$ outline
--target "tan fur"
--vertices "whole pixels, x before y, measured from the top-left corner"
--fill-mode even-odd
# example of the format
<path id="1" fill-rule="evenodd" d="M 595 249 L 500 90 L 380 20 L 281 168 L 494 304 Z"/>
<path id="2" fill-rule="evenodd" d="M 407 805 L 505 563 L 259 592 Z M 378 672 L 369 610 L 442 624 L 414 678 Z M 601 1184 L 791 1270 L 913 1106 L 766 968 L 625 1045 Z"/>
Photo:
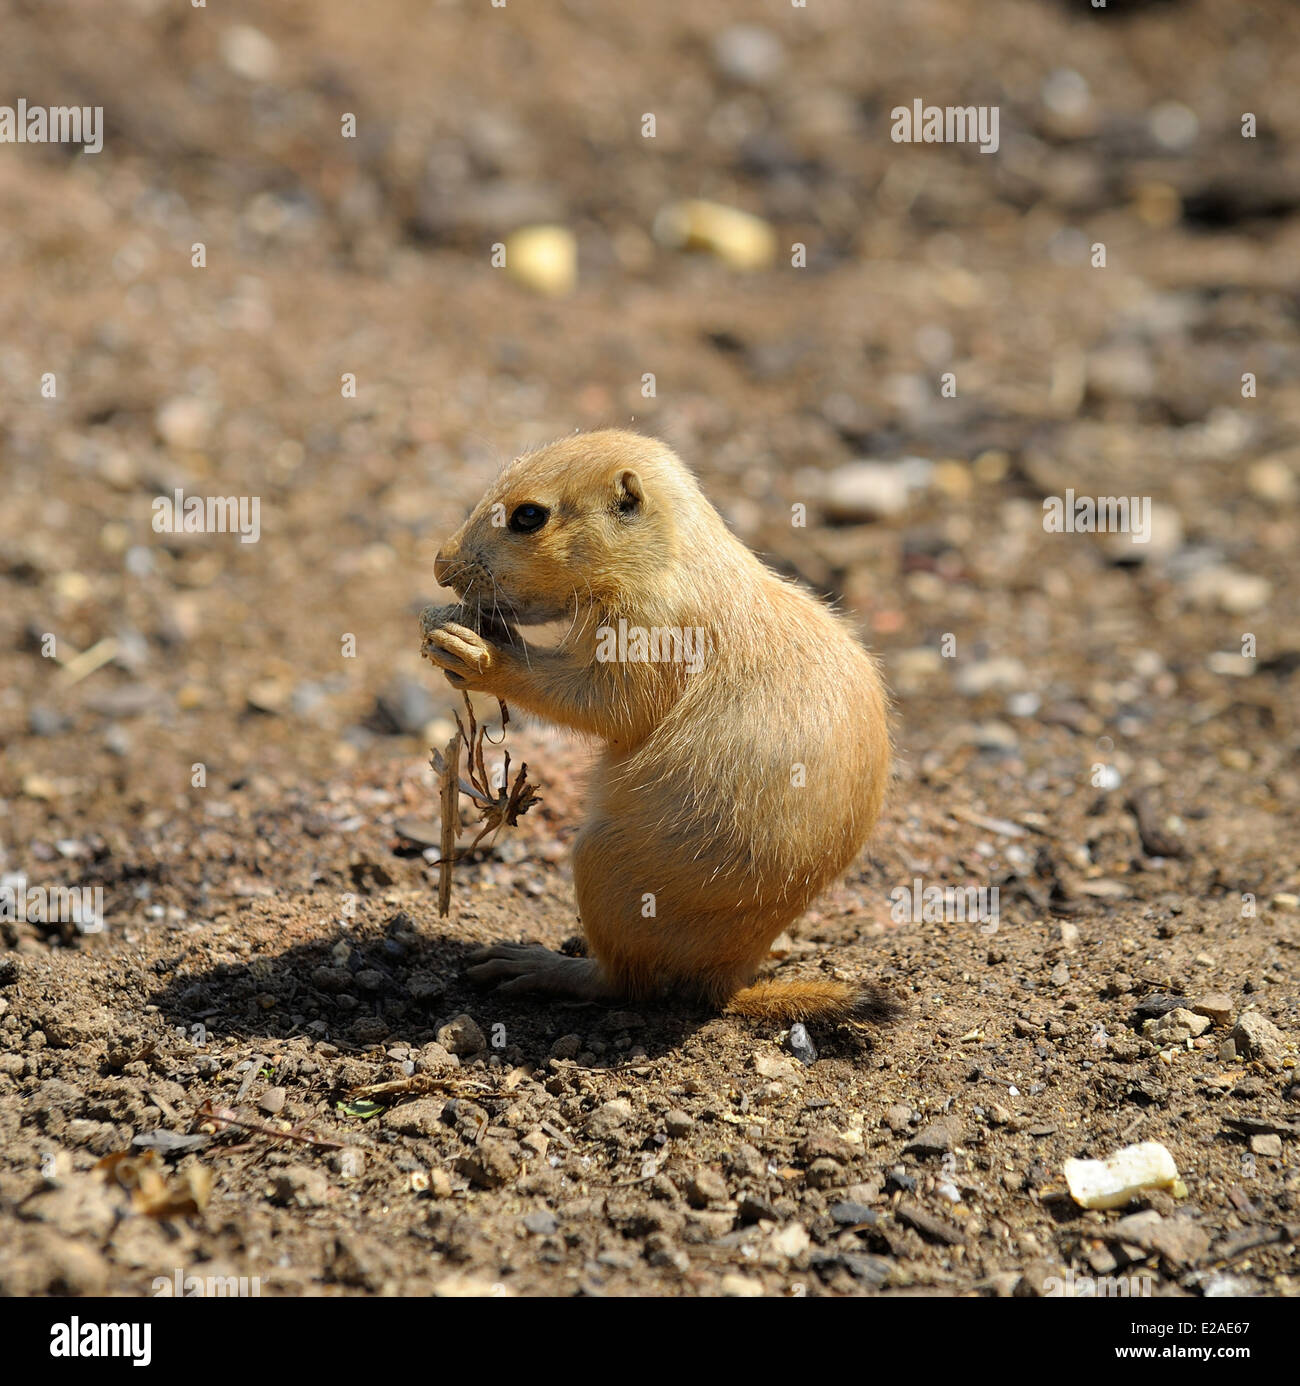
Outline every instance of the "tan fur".
<path id="1" fill-rule="evenodd" d="M 843 621 L 809 594 L 768 570 L 729 530 L 674 452 L 658 441 L 617 430 L 570 437 L 513 461 L 437 557 L 436 576 L 462 596 L 461 608 L 426 611 L 424 651 L 456 686 L 482 691 L 605 741 L 605 755 L 592 776 L 587 817 L 574 849 L 574 885 L 591 956 L 584 961 L 516 945 L 487 950 L 470 976 L 520 992 L 637 998 L 667 989 L 683 990 L 739 1013 L 784 1020 L 855 1015 L 881 1019 L 887 1004 L 874 992 L 821 981 L 749 985 L 776 937 L 852 862 L 879 815 L 890 757 L 885 692 L 875 664 Z M 620 617 L 636 627 L 703 628 L 709 645 L 697 673 L 677 663 L 600 662 L 596 656 L 601 628 L 617 628 Z M 526 646 L 515 626 L 554 619 L 569 623 L 554 651 Z M 548 507 L 550 520 L 530 535 L 495 524 L 525 502 Z"/>

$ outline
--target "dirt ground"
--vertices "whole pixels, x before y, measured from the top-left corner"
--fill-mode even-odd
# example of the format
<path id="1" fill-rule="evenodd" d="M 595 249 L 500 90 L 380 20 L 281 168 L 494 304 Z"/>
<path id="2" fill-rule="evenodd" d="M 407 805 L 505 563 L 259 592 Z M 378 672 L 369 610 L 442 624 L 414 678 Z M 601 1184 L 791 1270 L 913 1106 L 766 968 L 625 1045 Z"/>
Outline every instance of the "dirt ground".
<path id="1" fill-rule="evenodd" d="M 103 931 L 29 918 L 0 921 L 0 1292 L 149 1295 L 176 1276 L 247 1277 L 262 1294 L 751 1295 L 1044 1294 L 1071 1277 L 1139 1276 L 1156 1295 L 1295 1294 L 1300 1223 L 1300 720 L 1300 13 L 1286 0 L 1147 3 L 686 4 L 307 3 L 182 7 L 137 0 L 126 7 L 10 5 L 0 55 L 0 99 L 104 106 L 104 151 L 0 143 L 0 872 L 9 887 L 102 887 Z M 508 729 L 545 800 L 484 859 L 458 868 L 450 917 L 437 915 L 436 797 L 427 751 L 448 734 L 453 694 L 419 657 L 418 608 L 437 597 L 432 558 L 504 458 L 576 428 L 628 424 L 673 443 L 746 543 L 850 612 L 883 662 L 896 702 L 897 775 L 870 851 L 773 956 L 780 973 L 883 978 L 908 1011 L 881 1034 L 814 1029 L 815 1062 L 773 1028 L 666 1008 L 541 1007 L 477 994 L 461 976 L 469 949 L 502 938 L 559 943 L 579 931 L 568 865 L 589 748 L 538 726 Z M 1083 1211 L 1065 1193 L 1062 1164 L 1143 1140 L 1165 1143 L 1186 1185 L 1113 1212 Z M 751 274 L 655 237 L 658 213 L 684 197 L 744 208 L 776 231 L 776 262 Z M 492 245 L 539 222 L 567 227 L 579 248 L 576 289 L 548 299 L 491 263 Z M 890 110 L 913 102 L 999 106 L 999 150 L 890 141 Z M 152 503 L 176 490 L 260 498 L 260 536 L 155 533 Z M 1151 540 L 1044 530 L 1043 500 L 1067 493 L 1151 498 Z M 997 920 L 908 916 L 913 885 L 998 890 Z"/>

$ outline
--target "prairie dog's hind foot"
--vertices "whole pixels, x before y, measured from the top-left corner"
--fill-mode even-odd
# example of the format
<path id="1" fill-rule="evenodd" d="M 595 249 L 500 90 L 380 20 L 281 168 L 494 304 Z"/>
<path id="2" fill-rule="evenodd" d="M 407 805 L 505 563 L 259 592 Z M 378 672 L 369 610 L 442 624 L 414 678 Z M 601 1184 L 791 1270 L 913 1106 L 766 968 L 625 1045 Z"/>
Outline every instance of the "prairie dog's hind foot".
<path id="1" fill-rule="evenodd" d="M 617 999 L 619 993 L 607 979 L 594 959 L 567 957 L 535 944 L 499 944 L 477 950 L 469 957 L 473 964 L 465 974 L 475 985 L 490 986 L 499 995 L 540 995 L 585 1001 L 605 1001 Z"/>

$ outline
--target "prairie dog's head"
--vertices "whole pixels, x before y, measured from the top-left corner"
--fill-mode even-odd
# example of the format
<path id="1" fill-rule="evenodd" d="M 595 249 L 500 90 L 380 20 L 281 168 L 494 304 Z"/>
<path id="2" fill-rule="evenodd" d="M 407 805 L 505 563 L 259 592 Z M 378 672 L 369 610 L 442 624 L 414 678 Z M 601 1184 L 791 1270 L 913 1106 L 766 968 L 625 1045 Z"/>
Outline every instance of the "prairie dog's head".
<path id="1" fill-rule="evenodd" d="M 695 484 L 671 450 L 658 441 L 622 431 L 610 430 L 572 436 L 517 458 L 500 474 L 457 533 L 439 549 L 434 575 L 488 620 L 497 617 L 516 625 L 573 619 L 581 609 L 595 605 L 634 606 L 635 594 L 673 564 L 678 548 L 672 508 Z"/>

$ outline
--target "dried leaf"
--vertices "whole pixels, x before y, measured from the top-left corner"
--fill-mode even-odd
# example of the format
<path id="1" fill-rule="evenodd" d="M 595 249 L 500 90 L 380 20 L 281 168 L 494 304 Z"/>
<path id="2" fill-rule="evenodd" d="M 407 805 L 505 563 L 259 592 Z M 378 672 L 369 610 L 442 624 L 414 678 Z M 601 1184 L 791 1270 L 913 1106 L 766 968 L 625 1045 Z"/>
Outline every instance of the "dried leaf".
<path id="1" fill-rule="evenodd" d="M 94 1166 L 104 1177 L 130 1192 L 132 1204 L 135 1211 L 160 1220 L 201 1212 L 209 1201 L 212 1181 L 211 1170 L 196 1163 L 169 1181 L 160 1170 L 155 1150 L 145 1150 L 140 1156 L 119 1151 L 104 1157 Z"/>

